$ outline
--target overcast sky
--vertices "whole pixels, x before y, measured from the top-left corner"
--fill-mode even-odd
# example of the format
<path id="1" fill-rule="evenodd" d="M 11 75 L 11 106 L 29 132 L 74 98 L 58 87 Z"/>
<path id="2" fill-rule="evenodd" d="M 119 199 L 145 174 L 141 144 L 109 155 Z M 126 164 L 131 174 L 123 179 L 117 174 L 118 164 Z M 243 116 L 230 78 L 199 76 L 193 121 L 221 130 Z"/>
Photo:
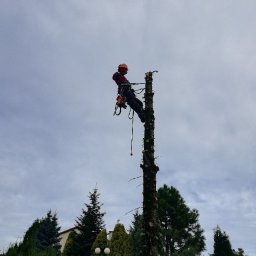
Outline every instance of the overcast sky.
<path id="1" fill-rule="evenodd" d="M 130 156 L 131 122 L 127 117 L 128 110 L 118 117 L 113 117 L 116 89 L 112 76 L 119 63 L 127 63 L 129 67 L 128 79 L 132 82 L 144 82 L 144 72 L 157 69 L 159 73 L 154 75 L 154 102 L 156 121 L 155 139 L 157 162 L 159 167 L 157 187 L 166 184 L 177 188 L 189 207 L 198 209 L 200 216 L 200 223 L 205 232 L 207 247 L 206 256 L 213 251 L 213 229 L 218 225 L 228 234 L 234 250 L 241 246 L 249 256 L 256 256 L 255 232 L 256 228 L 256 177 L 255 173 L 256 161 L 256 53 L 255 15 L 256 5 L 255 0 L 175 0 L 10 0 L 0 0 L 0 228 L 0 250 L 6 249 L 10 243 L 19 240 L 35 219 L 45 216 L 49 208 L 57 212 L 62 230 L 72 227 L 91 191 L 97 186 L 101 195 L 107 229 L 111 231 L 119 218 L 128 230 L 133 215 L 126 213 L 142 205 L 142 179 L 128 181 L 143 174 L 140 168 L 143 133 L 143 126 L 135 116 L 133 154 Z"/>

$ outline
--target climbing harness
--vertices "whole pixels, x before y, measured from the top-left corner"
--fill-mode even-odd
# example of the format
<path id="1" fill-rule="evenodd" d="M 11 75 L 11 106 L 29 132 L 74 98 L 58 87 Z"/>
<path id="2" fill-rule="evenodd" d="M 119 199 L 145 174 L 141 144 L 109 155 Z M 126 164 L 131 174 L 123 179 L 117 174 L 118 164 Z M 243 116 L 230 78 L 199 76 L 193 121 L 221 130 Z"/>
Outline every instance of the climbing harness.
<path id="1" fill-rule="evenodd" d="M 126 98 L 122 95 L 122 91 L 121 90 L 120 94 L 117 95 L 116 102 L 114 110 L 113 116 L 117 115 L 118 116 L 121 114 L 122 108 L 126 109 L 127 107 L 126 102 Z M 139 94 L 143 92 L 145 89 L 146 88 L 142 88 L 138 89 L 135 90 L 133 88 L 132 90 L 135 94 Z M 129 83 L 129 85 L 135 85 L 144 84 L 146 83 Z M 130 114 L 129 112 L 129 114 L 128 117 Z M 130 117 L 129 119 L 131 119 Z"/>
<path id="2" fill-rule="evenodd" d="M 122 108 L 126 108 L 125 109 L 127 108 L 126 102 L 126 98 L 123 96 L 119 94 L 116 99 L 116 102 L 114 111 L 113 115 L 120 115 L 121 113 Z"/>

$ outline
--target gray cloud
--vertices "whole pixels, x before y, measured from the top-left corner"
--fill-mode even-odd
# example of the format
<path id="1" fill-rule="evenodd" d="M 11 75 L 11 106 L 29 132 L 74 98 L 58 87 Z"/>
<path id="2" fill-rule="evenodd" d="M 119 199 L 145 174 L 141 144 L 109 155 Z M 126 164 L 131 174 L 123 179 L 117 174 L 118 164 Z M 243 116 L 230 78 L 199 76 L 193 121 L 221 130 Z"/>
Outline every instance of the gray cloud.
<path id="1" fill-rule="evenodd" d="M 215 2 L 195 1 L 191 3 L 184 1 L 105 1 L 70 1 L 66 3 L 59 1 L 13 1 L 2 0 L 0 4 L 0 82 L 1 86 L 0 103 L 0 189 L 1 193 L 0 202 L 0 248 L 5 248 L 22 235 L 35 219 L 42 216 L 50 209 L 57 210 L 62 228 L 69 228 L 80 213 L 88 194 L 97 184 L 106 214 L 107 229 L 112 229 L 119 218 L 128 228 L 132 214 L 124 214 L 142 204 L 141 179 L 128 182 L 142 173 L 140 168 L 143 128 L 136 117 L 133 151 L 135 156 L 130 157 L 131 124 L 127 118 L 127 111 L 117 118 L 112 116 L 116 89 L 111 77 L 120 62 L 128 62 L 130 69 L 128 79 L 133 82 L 143 82 L 145 71 L 158 69 L 159 73 L 154 77 L 156 126 L 156 152 L 159 168 L 158 187 L 165 183 L 176 186 L 189 205 L 199 210 L 201 226 L 205 229 L 208 253 L 212 251 L 213 237 L 213 228 L 218 224 L 228 233 L 234 248 L 241 247 L 251 256 L 255 255 L 254 239 L 255 219 L 255 129 L 256 122 L 255 109 L 255 37 L 253 32 L 255 2 L 251 1 L 244 3 L 237 1 Z"/>

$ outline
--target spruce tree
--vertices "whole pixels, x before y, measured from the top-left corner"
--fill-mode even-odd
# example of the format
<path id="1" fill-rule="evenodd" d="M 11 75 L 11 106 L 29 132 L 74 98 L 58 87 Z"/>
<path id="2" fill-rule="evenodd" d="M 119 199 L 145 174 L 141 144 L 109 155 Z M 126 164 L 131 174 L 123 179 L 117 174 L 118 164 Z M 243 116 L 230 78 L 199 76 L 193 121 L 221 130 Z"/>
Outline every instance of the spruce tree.
<path id="1" fill-rule="evenodd" d="M 132 225 L 130 228 L 130 233 L 132 241 L 133 247 L 133 256 L 142 256 L 142 240 L 144 232 L 143 225 L 143 215 L 138 212 L 136 212 L 133 217 L 134 217 L 133 222 L 132 220 Z"/>
<path id="2" fill-rule="evenodd" d="M 195 209 L 191 209 L 186 205 L 184 200 L 181 196 L 178 190 L 173 187 L 169 187 L 165 185 L 158 189 L 158 212 L 161 225 L 162 240 L 164 244 L 164 255 L 182 255 L 190 254 L 191 256 L 198 255 L 205 249 L 205 239 L 203 235 L 203 231 L 198 221 L 199 215 L 198 211 Z"/>
<path id="3" fill-rule="evenodd" d="M 29 228 L 26 232 L 23 239 L 23 242 L 21 243 L 20 250 L 21 255 L 28 255 L 33 253 L 31 252 L 35 252 L 38 251 L 37 244 L 37 237 L 38 231 L 41 225 L 41 220 L 37 219 L 36 219 Z"/>
<path id="4" fill-rule="evenodd" d="M 23 240 L 20 244 L 12 247 L 7 251 L 6 255 L 11 256 L 56 256 L 60 255 L 59 232 L 60 228 L 58 227 L 58 223 L 56 214 L 53 215 L 50 210 L 47 214 L 47 216 L 41 219 L 36 219 L 25 233 Z"/>
<path id="5" fill-rule="evenodd" d="M 60 249 L 61 247 L 59 243 L 60 241 L 59 234 L 60 228 L 57 221 L 56 212 L 54 215 L 50 210 L 47 214 L 46 218 L 44 218 L 41 222 L 40 228 L 38 229 L 37 240 L 37 247 L 42 251 L 51 251 L 56 253 L 56 255 L 60 255 Z"/>
<path id="6" fill-rule="evenodd" d="M 101 206 L 104 204 L 100 204 L 99 199 L 100 194 L 99 194 L 97 189 L 95 187 L 94 191 L 89 193 L 89 197 L 90 203 L 85 205 L 87 209 L 82 209 L 82 214 L 77 218 L 76 222 L 76 226 L 78 230 L 78 233 L 76 237 L 75 242 L 74 254 L 76 255 L 91 256 L 91 249 L 94 242 L 97 236 L 104 227 L 104 223 L 103 218 L 105 213 L 101 212 Z"/>

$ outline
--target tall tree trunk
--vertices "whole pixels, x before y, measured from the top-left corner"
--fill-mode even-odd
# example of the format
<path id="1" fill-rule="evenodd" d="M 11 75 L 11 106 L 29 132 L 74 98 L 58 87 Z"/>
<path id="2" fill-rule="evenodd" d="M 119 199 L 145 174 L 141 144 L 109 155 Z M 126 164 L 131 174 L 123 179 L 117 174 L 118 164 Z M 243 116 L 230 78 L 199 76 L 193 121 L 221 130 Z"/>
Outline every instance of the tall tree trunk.
<path id="1" fill-rule="evenodd" d="M 154 149 L 154 135 L 155 121 L 153 105 L 153 96 L 152 83 L 153 79 L 152 76 L 153 72 L 147 72 L 145 78 L 146 83 L 145 88 L 145 121 L 144 128 L 145 126 L 144 137 L 143 164 L 141 166 L 143 170 L 143 205 L 144 227 L 145 234 L 144 237 L 143 252 L 143 256 L 158 256 L 159 238 L 159 223 L 157 209 L 156 174 L 159 169 L 155 164 Z"/>

